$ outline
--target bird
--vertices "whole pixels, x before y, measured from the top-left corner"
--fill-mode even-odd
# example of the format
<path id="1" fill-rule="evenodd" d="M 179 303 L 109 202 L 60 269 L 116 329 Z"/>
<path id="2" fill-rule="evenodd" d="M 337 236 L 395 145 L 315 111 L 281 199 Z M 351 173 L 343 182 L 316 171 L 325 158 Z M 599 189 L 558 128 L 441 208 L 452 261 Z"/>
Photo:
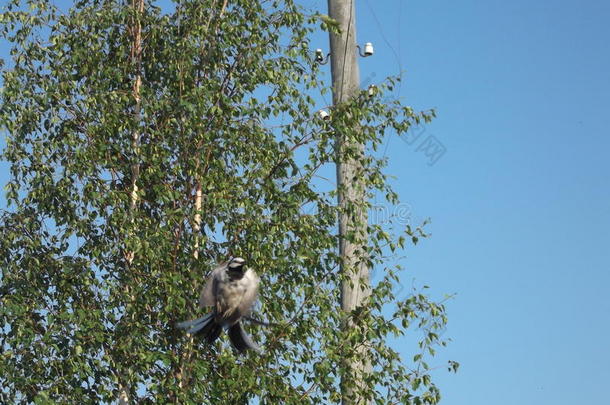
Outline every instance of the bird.
<path id="1" fill-rule="evenodd" d="M 253 269 L 246 266 L 246 260 L 240 257 L 233 257 L 217 266 L 209 275 L 200 296 L 199 305 L 201 309 L 209 306 L 213 307 L 212 312 L 196 319 L 177 323 L 176 326 L 181 329 L 187 329 L 186 333 L 192 335 L 200 335 L 210 344 L 216 341 L 225 328 L 231 344 L 238 352 L 242 353 L 248 350 L 261 351 L 260 347 L 249 337 L 242 325 L 242 319 L 249 317 L 257 297 L 260 279 Z"/>

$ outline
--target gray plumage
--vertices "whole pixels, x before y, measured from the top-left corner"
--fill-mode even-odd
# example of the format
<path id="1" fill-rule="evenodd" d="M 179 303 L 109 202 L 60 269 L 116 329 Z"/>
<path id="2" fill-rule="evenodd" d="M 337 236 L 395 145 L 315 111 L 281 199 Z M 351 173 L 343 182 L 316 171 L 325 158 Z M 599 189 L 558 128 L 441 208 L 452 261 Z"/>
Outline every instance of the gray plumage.
<path id="1" fill-rule="evenodd" d="M 213 307 L 213 312 L 199 318 L 189 321 L 177 323 L 178 328 L 187 329 L 187 334 L 200 335 L 209 343 L 213 343 L 220 335 L 223 329 L 228 329 L 228 336 L 233 346 L 240 352 L 250 349 L 260 351 L 259 347 L 247 334 L 241 325 L 241 319 L 249 316 L 257 297 L 259 278 L 253 270 L 245 266 L 245 260 L 241 258 L 234 258 L 226 262 L 222 263 L 214 269 L 208 278 L 200 296 L 199 305 L 201 309 L 208 306 Z"/>

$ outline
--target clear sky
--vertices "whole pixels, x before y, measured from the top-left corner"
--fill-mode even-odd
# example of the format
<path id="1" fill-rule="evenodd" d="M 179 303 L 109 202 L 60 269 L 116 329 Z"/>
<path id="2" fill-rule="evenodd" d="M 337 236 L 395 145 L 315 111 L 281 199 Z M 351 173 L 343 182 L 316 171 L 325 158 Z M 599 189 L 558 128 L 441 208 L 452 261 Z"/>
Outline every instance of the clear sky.
<path id="1" fill-rule="evenodd" d="M 417 149 L 419 140 L 411 145 L 396 137 L 388 140 L 389 171 L 397 176 L 395 183 L 403 201 L 410 204 L 414 220 L 431 217 L 431 237 L 407 252 L 405 280 L 429 284 L 433 294 L 458 293 L 448 305 L 449 323 L 446 335 L 454 340 L 437 360 L 454 359 L 462 364 L 456 375 L 440 370 L 435 373 L 446 405 L 607 404 L 610 364 L 610 118 L 610 1 L 469 1 L 357 0 L 358 42 L 374 42 L 377 54 L 360 62 L 362 79 L 406 71 L 400 94 L 416 108 L 437 108 L 438 116 L 422 136 L 433 135 L 447 150 L 431 167 L 427 156 Z M 316 1 L 321 10 L 325 10 L 327 1 Z M 404 353 L 412 355 L 414 349 L 404 346 Z"/>
<path id="2" fill-rule="evenodd" d="M 610 144 L 610 1 L 470 1 L 356 0 L 359 43 L 374 42 L 376 55 L 360 61 L 363 81 L 377 82 L 387 75 L 406 72 L 399 96 L 417 109 L 436 108 L 439 116 L 412 145 L 397 137 L 388 138 L 389 171 L 398 178 L 393 182 L 403 201 L 409 205 L 414 223 L 430 216 L 432 237 L 408 250 L 403 281 L 430 285 L 432 294 L 458 293 L 448 304 L 449 323 L 446 335 L 454 340 L 431 365 L 443 365 L 449 358 L 462 363 L 458 374 L 448 374 L 443 367 L 434 373 L 446 405 L 608 404 L 607 385 L 610 378 L 610 166 L 608 159 Z M 432 139 L 446 151 L 433 165 L 420 147 L 423 140 Z M 328 49 L 327 35 L 314 36 L 313 46 Z M 326 0 L 313 0 L 309 6 L 326 13 Z M 396 343 L 406 355 L 412 356 L 413 348 L 400 340 Z M 0 163 L 0 183 L 6 183 L 7 166 Z"/>

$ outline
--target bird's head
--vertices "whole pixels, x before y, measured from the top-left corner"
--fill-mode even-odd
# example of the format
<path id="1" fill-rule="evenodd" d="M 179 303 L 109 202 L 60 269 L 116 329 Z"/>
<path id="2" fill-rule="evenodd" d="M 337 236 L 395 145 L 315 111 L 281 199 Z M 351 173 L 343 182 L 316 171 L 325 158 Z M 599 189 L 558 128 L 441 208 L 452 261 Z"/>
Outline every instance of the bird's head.
<path id="1" fill-rule="evenodd" d="M 245 269 L 245 261 L 243 258 L 239 257 L 235 257 L 230 260 L 228 266 L 229 271 L 238 272 L 243 272 Z"/>

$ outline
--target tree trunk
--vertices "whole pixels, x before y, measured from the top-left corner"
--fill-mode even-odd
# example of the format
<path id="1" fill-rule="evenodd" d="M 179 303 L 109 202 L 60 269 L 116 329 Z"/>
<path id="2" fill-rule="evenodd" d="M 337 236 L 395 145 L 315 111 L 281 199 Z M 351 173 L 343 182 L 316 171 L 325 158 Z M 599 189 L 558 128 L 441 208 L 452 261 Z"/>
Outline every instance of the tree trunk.
<path id="1" fill-rule="evenodd" d="M 129 28 L 132 37 L 131 52 L 130 57 L 133 71 L 135 72 L 133 81 L 132 96 L 135 102 L 133 114 L 136 122 L 139 122 L 141 115 L 141 86 L 142 82 L 141 71 L 142 35 L 142 29 L 140 19 L 144 10 L 144 0 L 133 0 L 131 5 L 135 12 L 135 16 Z M 138 188 L 137 184 L 140 168 L 139 163 L 134 162 L 131 167 L 131 181 L 130 202 L 129 211 L 133 222 L 133 216 L 137 206 L 138 196 Z M 119 390 L 118 401 L 119 405 L 127 405 L 130 403 L 129 394 L 129 387 L 120 379 L 124 377 L 119 371 Z M 133 155 L 137 156 L 138 147 L 141 135 L 138 129 L 134 129 L 132 135 L 132 144 L 131 144 Z M 126 265 L 126 269 L 130 268 L 135 256 L 133 251 L 125 251 Z M 129 286 L 125 286 L 125 296 L 133 299 L 130 295 Z"/>

